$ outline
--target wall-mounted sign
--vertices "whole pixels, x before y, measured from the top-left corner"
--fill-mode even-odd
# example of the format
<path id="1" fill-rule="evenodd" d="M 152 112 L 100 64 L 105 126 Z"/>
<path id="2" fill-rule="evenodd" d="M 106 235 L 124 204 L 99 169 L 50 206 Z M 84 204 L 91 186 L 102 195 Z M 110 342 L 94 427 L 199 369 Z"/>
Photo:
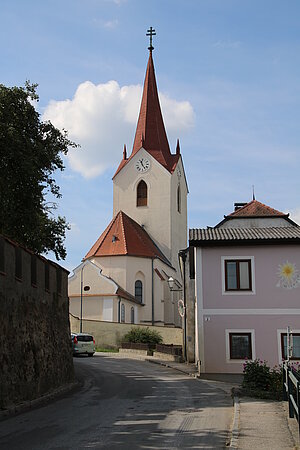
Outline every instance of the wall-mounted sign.
<path id="1" fill-rule="evenodd" d="M 281 287 L 287 289 L 291 289 L 296 288 L 300 286 L 300 276 L 299 272 L 296 267 L 296 264 L 287 261 L 284 263 L 279 265 L 277 275 L 278 273 L 279 280 L 276 286 Z"/>
<path id="2" fill-rule="evenodd" d="M 185 313 L 185 308 L 184 303 L 182 299 L 181 298 L 178 302 L 178 311 L 180 316 L 183 317 L 184 317 Z"/>

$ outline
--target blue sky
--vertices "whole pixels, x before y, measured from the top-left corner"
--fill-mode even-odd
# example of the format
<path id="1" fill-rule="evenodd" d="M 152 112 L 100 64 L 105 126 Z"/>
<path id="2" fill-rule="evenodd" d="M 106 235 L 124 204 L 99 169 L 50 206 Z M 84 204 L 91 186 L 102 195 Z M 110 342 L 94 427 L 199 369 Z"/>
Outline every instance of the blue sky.
<path id="1" fill-rule="evenodd" d="M 63 265 L 70 270 L 77 265 L 112 218 L 112 176 L 122 156 L 123 144 L 131 151 L 148 55 L 146 29 L 153 25 L 158 35 L 154 38 L 154 63 L 171 150 L 175 151 L 176 140 L 179 136 L 190 191 L 188 202 L 188 227 L 212 226 L 233 210 L 234 201 L 250 201 L 254 184 L 257 199 L 277 209 L 290 212 L 292 217 L 300 223 L 300 122 L 300 4 L 298 0 L 277 1 L 259 0 L 152 0 L 55 0 L 44 2 L 33 0 L 1 0 L 0 31 L 1 82 L 8 86 L 23 85 L 26 79 L 39 84 L 39 110 L 45 119 L 50 118 L 55 125 L 67 128 L 72 139 L 81 144 L 81 149 L 71 153 L 65 162 L 66 170 L 57 176 L 63 197 L 59 202 L 59 213 L 65 216 L 72 226 L 66 241 L 68 256 Z"/>

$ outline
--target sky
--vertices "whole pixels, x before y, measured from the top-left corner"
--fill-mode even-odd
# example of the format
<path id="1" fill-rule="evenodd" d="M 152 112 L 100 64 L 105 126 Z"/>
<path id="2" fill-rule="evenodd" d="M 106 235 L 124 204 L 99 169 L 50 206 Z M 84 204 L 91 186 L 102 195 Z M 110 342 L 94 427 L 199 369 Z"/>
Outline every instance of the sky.
<path id="1" fill-rule="evenodd" d="M 24 86 L 25 79 L 38 84 L 39 102 L 36 106 L 43 120 L 50 120 L 56 127 L 68 129 L 70 139 L 81 145 L 80 149 L 72 149 L 65 159 L 65 172 L 55 174 L 62 193 L 57 212 L 65 217 L 71 226 L 66 238 L 67 258 L 60 263 L 70 271 L 77 266 L 112 218 L 112 177 L 121 159 L 124 143 L 131 153 L 148 56 L 146 31 L 151 26 L 155 29 L 153 58 L 163 114 L 171 151 L 175 152 L 177 138 L 179 138 L 189 188 L 188 205 L 188 228 L 212 227 L 233 210 L 233 203 L 251 201 L 253 184 L 256 199 L 280 211 L 289 212 L 293 220 L 300 222 L 300 81 L 300 0 L 145 0 L 1 0 L 0 27 L 1 83 L 7 86 Z"/>

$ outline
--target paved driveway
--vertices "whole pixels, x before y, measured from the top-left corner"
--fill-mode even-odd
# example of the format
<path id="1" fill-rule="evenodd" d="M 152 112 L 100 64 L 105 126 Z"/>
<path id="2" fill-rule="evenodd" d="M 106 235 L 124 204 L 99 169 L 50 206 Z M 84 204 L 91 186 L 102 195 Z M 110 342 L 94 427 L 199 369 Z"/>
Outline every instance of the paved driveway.
<path id="1" fill-rule="evenodd" d="M 96 356 L 92 358 L 81 357 L 74 360 L 77 377 L 84 383 L 80 389 L 43 407 L 22 414 L 0 422 L 0 449 L 6 450 L 121 449 L 174 449 L 181 448 L 190 449 L 194 448 L 219 449 L 224 448 L 232 417 L 232 401 L 229 395 L 219 389 L 168 368 L 142 361 Z"/>

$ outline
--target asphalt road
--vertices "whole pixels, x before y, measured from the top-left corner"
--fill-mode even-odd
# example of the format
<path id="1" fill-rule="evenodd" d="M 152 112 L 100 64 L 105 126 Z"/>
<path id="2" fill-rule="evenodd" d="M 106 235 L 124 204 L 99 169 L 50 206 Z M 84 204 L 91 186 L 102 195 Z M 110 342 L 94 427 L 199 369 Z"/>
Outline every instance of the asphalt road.
<path id="1" fill-rule="evenodd" d="M 9 450 L 126 449 L 195 449 L 199 448 L 212 449 L 220 449 L 224 448 L 232 418 L 232 401 L 229 395 L 203 381 L 196 380 L 171 369 L 144 361 L 95 356 L 91 358 L 83 357 L 74 359 L 77 378 L 82 381 L 82 387 L 74 392 L 47 405 L 0 422 L 0 450 Z"/>

